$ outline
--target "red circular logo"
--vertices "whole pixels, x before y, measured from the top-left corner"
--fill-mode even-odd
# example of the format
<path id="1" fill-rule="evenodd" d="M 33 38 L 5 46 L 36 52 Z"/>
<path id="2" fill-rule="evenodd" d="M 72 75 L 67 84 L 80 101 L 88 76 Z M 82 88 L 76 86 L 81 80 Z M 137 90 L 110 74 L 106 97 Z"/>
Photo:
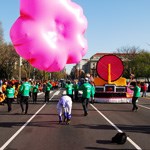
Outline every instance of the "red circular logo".
<path id="1" fill-rule="evenodd" d="M 124 66 L 120 58 L 115 55 L 111 55 L 111 54 L 109 55 L 105 55 L 99 59 L 98 63 L 97 61 L 97 65 L 96 67 L 97 73 L 99 76 L 101 78 L 106 81 L 108 81 L 109 71 L 109 65 L 110 67 L 110 71 L 111 81 L 115 81 L 121 77 L 123 73 L 124 67 Z"/>

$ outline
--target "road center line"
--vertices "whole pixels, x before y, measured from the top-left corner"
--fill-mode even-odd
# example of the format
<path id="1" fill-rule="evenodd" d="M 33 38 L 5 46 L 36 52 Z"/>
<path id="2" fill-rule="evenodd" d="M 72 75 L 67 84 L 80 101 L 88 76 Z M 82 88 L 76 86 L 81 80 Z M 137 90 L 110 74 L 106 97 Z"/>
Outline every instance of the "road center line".
<path id="1" fill-rule="evenodd" d="M 136 104 L 139 106 L 150 110 L 150 108 L 139 104 Z"/>
<path id="2" fill-rule="evenodd" d="M 46 102 L 32 117 L 17 131 L 4 145 L 0 148 L 0 150 L 4 150 L 17 136 L 28 124 L 33 120 L 31 119 L 34 119 L 37 114 L 46 106 Z M 54 96 L 55 92 L 50 99 L 51 100 Z"/>
<path id="3" fill-rule="evenodd" d="M 54 95 L 57 95 L 61 92 L 59 90 L 55 92 Z"/>
<path id="4" fill-rule="evenodd" d="M 108 122 L 109 122 L 109 124 L 113 126 L 118 132 L 124 132 L 121 130 L 112 122 L 102 113 L 97 109 L 94 105 L 90 104 L 104 119 Z M 142 150 L 142 148 L 141 148 L 134 142 L 128 137 L 127 136 L 127 140 L 138 150 Z"/>

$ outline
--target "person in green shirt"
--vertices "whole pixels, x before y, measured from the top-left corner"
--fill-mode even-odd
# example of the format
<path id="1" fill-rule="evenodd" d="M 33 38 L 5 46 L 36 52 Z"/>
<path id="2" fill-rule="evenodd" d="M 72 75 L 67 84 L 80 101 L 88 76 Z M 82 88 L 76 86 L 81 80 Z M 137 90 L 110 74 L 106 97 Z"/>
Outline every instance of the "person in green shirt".
<path id="1" fill-rule="evenodd" d="M 39 90 L 38 89 L 39 87 L 37 82 L 34 82 L 32 88 L 32 95 L 33 103 L 36 103 L 37 101 L 37 94 Z"/>
<path id="2" fill-rule="evenodd" d="M 22 110 L 22 114 L 23 113 L 27 114 L 28 110 L 28 102 L 30 94 L 31 88 L 31 84 L 29 83 L 27 78 L 25 78 L 24 81 L 20 87 L 19 92 L 20 90 L 21 95 L 20 104 Z M 25 113 L 24 110 L 23 103 L 25 103 L 26 107 L 25 108 Z"/>
<path id="3" fill-rule="evenodd" d="M 138 106 L 136 104 L 138 99 L 141 95 L 140 91 L 141 93 L 141 89 L 140 82 L 135 82 L 135 84 L 133 88 L 131 87 L 129 87 L 130 89 L 134 91 L 133 94 L 132 100 L 132 104 L 133 106 L 132 111 L 137 111 L 138 110 Z"/>
<path id="4" fill-rule="evenodd" d="M 66 94 L 71 97 L 72 100 L 73 98 L 73 83 L 72 85 L 71 81 L 68 81 L 66 85 L 65 86 L 66 90 Z"/>
<path id="5" fill-rule="evenodd" d="M 50 95 L 50 91 L 52 87 L 52 84 L 48 81 L 47 80 L 44 88 L 45 96 L 45 102 L 49 102 Z"/>
<path id="6" fill-rule="evenodd" d="M 80 88 L 78 89 L 83 91 L 82 98 L 82 104 L 84 112 L 84 116 L 87 116 L 88 114 L 88 107 L 89 99 L 91 98 L 92 90 L 92 85 L 89 83 L 89 79 L 87 78 L 85 78 L 85 83 L 84 83 L 79 87 Z"/>
<path id="7" fill-rule="evenodd" d="M 10 112 L 12 109 L 11 105 L 12 105 L 13 100 L 14 102 L 15 91 L 14 87 L 13 89 L 12 83 L 9 83 L 6 88 L 5 94 L 6 96 L 6 100 L 8 108 L 8 112 Z"/>

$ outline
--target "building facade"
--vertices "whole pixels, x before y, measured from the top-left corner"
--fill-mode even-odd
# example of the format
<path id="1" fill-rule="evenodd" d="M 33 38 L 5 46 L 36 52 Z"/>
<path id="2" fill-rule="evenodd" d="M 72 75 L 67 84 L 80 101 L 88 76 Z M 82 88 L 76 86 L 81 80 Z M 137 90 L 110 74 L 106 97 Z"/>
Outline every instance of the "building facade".
<path id="1" fill-rule="evenodd" d="M 129 54 L 121 53 L 97 53 L 93 55 L 90 59 L 89 66 L 91 67 L 89 68 L 90 72 L 89 72 L 93 77 L 97 77 L 97 73 L 96 69 L 97 63 L 101 57 L 103 57 L 105 55 L 115 55 L 119 57 L 123 62 L 125 61 L 129 61 L 126 56 Z"/>
<path id="2" fill-rule="evenodd" d="M 82 75 L 89 74 L 94 77 L 97 77 L 97 73 L 96 69 L 97 63 L 101 57 L 103 57 L 105 55 L 112 55 L 110 54 L 118 56 L 122 61 L 130 61 L 126 58 L 127 54 L 123 53 L 97 53 L 95 54 L 91 57 L 89 58 L 91 59 L 83 59 L 77 64 L 73 67 L 72 71 L 75 75 L 75 78 L 79 78 Z"/>

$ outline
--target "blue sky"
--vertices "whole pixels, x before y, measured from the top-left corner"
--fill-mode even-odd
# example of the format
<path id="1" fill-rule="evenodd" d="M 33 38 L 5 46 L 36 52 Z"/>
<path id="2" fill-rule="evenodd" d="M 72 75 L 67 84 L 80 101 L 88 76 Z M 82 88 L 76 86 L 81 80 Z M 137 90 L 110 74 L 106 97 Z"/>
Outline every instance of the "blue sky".
<path id="1" fill-rule="evenodd" d="M 100 52 L 107 52 L 107 53 L 116 51 L 118 48 L 125 47 L 135 46 L 146 50 L 150 52 L 150 10 L 149 8 L 150 4 L 150 0 L 72 0 L 81 6 L 88 21 L 88 27 L 85 35 L 88 41 L 88 50 L 86 54 L 83 58 L 90 58 L 94 54 Z M 4 38 L 6 42 L 11 42 L 9 35 L 9 31 L 12 25 L 19 15 L 19 0 L 1 0 L 0 11 L 0 21 L 2 22 L 2 26 L 4 31 Z"/>

